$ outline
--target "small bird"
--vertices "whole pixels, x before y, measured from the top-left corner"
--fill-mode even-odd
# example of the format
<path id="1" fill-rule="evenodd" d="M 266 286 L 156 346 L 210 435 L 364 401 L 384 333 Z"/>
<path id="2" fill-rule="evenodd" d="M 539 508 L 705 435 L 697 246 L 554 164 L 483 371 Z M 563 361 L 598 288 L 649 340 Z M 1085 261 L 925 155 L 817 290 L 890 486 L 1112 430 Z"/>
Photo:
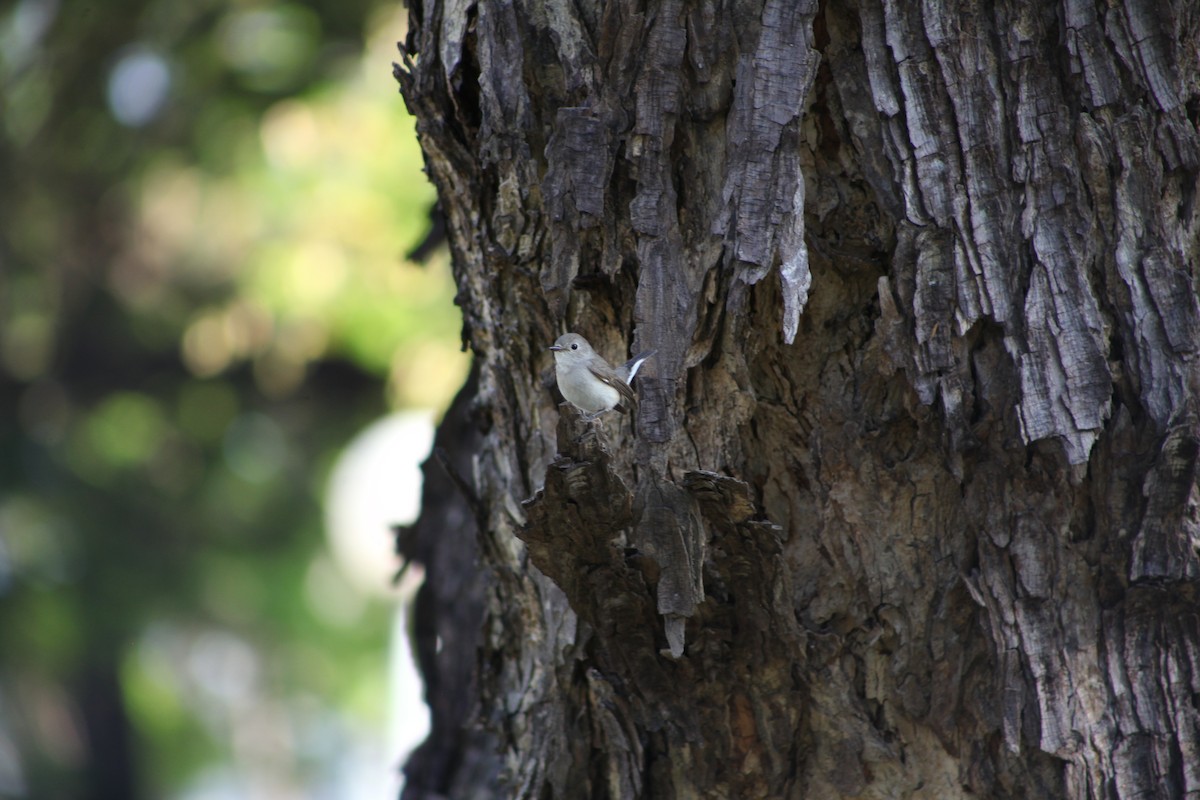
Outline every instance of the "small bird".
<path id="1" fill-rule="evenodd" d="M 613 408 L 623 412 L 636 406 L 636 398 L 629 385 L 646 359 L 657 351 L 652 350 L 639 354 L 619 368 L 613 367 L 602 357 L 596 353 L 584 337 L 574 333 L 567 333 L 560 337 L 549 349 L 555 353 L 557 383 L 564 398 L 582 411 L 589 420 Z"/>

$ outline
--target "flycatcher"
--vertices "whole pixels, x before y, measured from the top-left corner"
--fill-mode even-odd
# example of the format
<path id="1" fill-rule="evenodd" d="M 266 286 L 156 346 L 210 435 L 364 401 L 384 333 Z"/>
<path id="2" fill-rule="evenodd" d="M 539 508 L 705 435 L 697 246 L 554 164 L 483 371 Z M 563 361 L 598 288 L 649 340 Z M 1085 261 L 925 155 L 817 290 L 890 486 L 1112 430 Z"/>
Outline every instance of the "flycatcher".
<path id="1" fill-rule="evenodd" d="M 637 355 L 621 367 L 614 367 L 594 351 L 585 338 L 575 333 L 567 333 L 560 337 L 549 349 L 555 353 L 557 383 L 564 398 L 582 411 L 589 420 L 613 408 L 623 412 L 636 406 L 636 399 L 630 384 L 644 361 L 656 352 L 652 350 Z"/>

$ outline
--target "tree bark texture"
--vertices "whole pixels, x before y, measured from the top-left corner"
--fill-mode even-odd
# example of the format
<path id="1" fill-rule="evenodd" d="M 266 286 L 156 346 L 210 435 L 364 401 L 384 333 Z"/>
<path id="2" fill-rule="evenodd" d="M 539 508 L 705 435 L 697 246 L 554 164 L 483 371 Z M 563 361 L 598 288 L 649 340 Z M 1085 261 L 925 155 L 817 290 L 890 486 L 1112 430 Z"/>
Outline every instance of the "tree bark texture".
<path id="1" fill-rule="evenodd" d="M 477 536 L 447 535 L 450 503 L 429 508 L 419 526 L 429 546 L 475 547 L 478 572 L 466 577 L 430 566 L 427 580 L 477 586 L 474 594 L 427 593 L 417 614 L 475 668 L 473 681 L 438 671 L 426 637 L 436 735 L 410 764 L 406 797 L 625 798 L 1200 797 L 1200 524 L 1197 520 L 1197 176 L 1200 169 L 1200 4 L 1143 0 L 976 3 L 760 0 L 411 0 L 411 26 L 397 70 L 445 216 L 477 382 L 465 392 L 463 439 L 447 435 L 442 470 L 453 474 Z M 565 329 L 582 333 L 614 363 L 641 349 L 658 349 L 639 377 L 637 414 L 589 424 L 558 400 L 549 345 Z M 442 692 L 470 697 L 447 713 Z"/>

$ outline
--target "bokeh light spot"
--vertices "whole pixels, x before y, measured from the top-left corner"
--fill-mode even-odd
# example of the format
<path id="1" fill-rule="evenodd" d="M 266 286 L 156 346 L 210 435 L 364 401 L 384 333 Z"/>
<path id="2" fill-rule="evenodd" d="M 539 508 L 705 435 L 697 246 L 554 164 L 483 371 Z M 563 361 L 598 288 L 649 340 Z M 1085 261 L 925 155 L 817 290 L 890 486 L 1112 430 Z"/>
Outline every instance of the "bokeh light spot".
<path id="1" fill-rule="evenodd" d="M 107 90 L 108 103 L 113 116 L 120 123 L 129 127 L 140 127 L 152 121 L 159 113 L 169 94 L 172 82 L 170 67 L 161 56 L 145 48 L 139 47 L 132 49 L 120 58 L 110 73 Z"/>
<path id="2" fill-rule="evenodd" d="M 59 8 L 59 0 L 22 0 L 13 7 L 0 31 L 0 60 L 10 71 L 14 71 L 27 63 L 40 45 L 44 35 L 57 15 Z"/>
<path id="3" fill-rule="evenodd" d="M 190 371 L 198 377 L 209 377 L 218 374 L 228 366 L 233 356 L 232 349 L 225 336 L 225 329 L 219 314 L 210 312 L 201 315 L 189 324 L 182 338 L 182 354 L 184 362 Z"/>
<path id="4" fill-rule="evenodd" d="M 240 300 L 221 310 L 209 309 L 197 316 L 186 329 L 182 341 L 182 354 L 184 362 L 192 373 L 199 377 L 211 377 L 226 369 L 236 360 L 245 359 L 265 352 L 272 342 L 274 323 L 272 316 L 260 304 Z"/>
<path id="5" fill-rule="evenodd" d="M 218 441 L 238 412 L 238 400 L 235 390 L 224 381 L 193 381 L 182 387 L 179 397 L 177 414 L 180 426 L 184 432 L 197 441 L 204 443 Z"/>
<path id="6" fill-rule="evenodd" d="M 252 483 L 263 483 L 277 476 L 285 466 L 288 454 L 288 446 L 279 424 L 269 417 L 259 413 L 250 413 L 239 416 L 229 427 L 224 438 L 224 453 L 226 462 L 231 470 L 242 479 Z"/>
<path id="7" fill-rule="evenodd" d="M 225 630 L 212 630 L 199 635 L 192 644 L 187 660 L 189 676 L 202 691 L 227 704 L 244 701 L 255 687 L 260 669 L 259 659 L 253 648 L 240 638 Z"/>
<path id="8" fill-rule="evenodd" d="M 73 571 L 71 542 L 66 523 L 53 509 L 37 498 L 26 495 L 10 495 L 0 503 L 0 596 L 14 577 L 40 584 L 58 584 L 67 580 Z"/>
<path id="9" fill-rule="evenodd" d="M 131 392 L 118 392 L 106 398 L 87 420 L 88 439 L 100 459 L 115 467 L 127 467 L 146 461 L 157 448 L 165 432 L 166 424 L 161 410 L 155 400 L 145 395 Z"/>
<path id="10" fill-rule="evenodd" d="M 311 11 L 298 6 L 281 4 L 268 8 L 241 10 L 229 14 L 222 23 L 218 35 L 220 53 L 231 66 L 242 72 L 248 85 L 258 91 L 274 91 L 282 89 L 298 80 L 315 53 L 320 35 L 320 24 Z"/>
<path id="11" fill-rule="evenodd" d="M 52 331 L 49 318 L 41 313 L 20 313 L 3 328 L 4 335 L 0 342 L 0 353 L 5 369 L 16 378 L 23 380 L 32 380 L 42 375 L 46 368 L 51 354 L 52 340 Z"/>
<path id="12" fill-rule="evenodd" d="M 314 113 L 310 105 L 294 100 L 288 100 L 276 104 L 264 114 L 260 131 L 265 154 L 272 167 L 278 170 L 304 168 L 315 162 L 320 153 L 322 143 Z"/>

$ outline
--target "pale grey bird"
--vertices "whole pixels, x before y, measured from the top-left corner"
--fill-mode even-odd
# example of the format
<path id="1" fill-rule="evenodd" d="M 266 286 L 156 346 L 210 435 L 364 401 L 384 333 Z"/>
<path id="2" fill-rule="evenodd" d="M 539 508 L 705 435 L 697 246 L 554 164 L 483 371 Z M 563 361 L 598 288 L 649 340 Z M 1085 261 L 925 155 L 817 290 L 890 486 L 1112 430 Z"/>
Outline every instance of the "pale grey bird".
<path id="1" fill-rule="evenodd" d="M 564 398 L 585 413 L 588 418 L 593 418 L 604 412 L 614 408 L 622 412 L 636 406 L 636 399 L 630 384 L 641 366 L 655 351 L 651 350 L 637 355 L 621 367 L 613 367 L 602 357 L 596 353 L 584 337 L 574 333 L 567 333 L 560 337 L 549 349 L 555 353 L 557 383 Z"/>

